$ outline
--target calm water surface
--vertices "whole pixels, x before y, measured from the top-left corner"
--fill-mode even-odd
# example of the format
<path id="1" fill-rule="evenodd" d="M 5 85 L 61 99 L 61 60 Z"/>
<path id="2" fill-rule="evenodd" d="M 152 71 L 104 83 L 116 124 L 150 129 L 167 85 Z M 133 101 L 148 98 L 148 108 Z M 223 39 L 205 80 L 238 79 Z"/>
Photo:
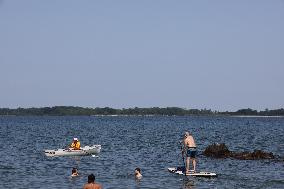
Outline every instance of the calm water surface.
<path id="1" fill-rule="evenodd" d="M 260 161 L 251 161 L 227 159 L 211 159 L 198 154 L 198 170 L 205 171 L 213 171 L 219 174 L 219 177 L 211 179 L 205 178 L 194 178 L 175 175 L 168 172 L 166 168 L 182 165 L 182 161 L 178 142 L 181 138 L 182 133 L 186 130 L 192 131 L 200 152 L 207 146 L 215 142 L 220 143 L 226 143 L 230 150 L 241 151 L 251 151 L 258 149 L 272 152 L 278 155 L 284 156 L 284 118 L 251 118 L 229 117 L 118 117 L 19 117 L 1 116 L 0 121 L 0 140 L 1 144 L 0 157 L 0 188 L 27 188 L 31 189 L 40 188 L 82 188 L 87 179 L 88 174 L 95 173 L 97 182 L 101 183 L 104 188 L 132 188 L 136 189 L 165 188 L 186 188 L 190 189 L 213 188 L 284 188 L 284 163 L 266 160 Z M 63 148 L 72 142 L 72 137 L 78 137 L 81 141 L 81 145 L 102 144 L 102 151 L 99 157 L 65 157 L 49 158 L 44 155 L 43 150 Z M 142 168 L 143 179 L 139 182 L 135 181 L 133 174 L 136 167 Z M 78 167 L 81 177 L 70 179 L 72 167 Z"/>

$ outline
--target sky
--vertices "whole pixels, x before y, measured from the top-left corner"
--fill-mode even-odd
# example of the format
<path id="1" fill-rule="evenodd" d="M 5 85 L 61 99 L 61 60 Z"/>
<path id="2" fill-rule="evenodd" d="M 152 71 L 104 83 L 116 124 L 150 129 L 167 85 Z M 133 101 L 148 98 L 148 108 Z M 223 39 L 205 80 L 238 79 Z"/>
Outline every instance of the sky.
<path id="1" fill-rule="evenodd" d="M 0 0 L 0 107 L 16 108 L 21 107 L 69 106 L 125 108 L 136 107 L 159 107 L 204 108 L 222 111 L 235 111 L 242 108 L 250 108 L 258 110 L 284 108 L 284 0 L 219 0 L 183 1 L 153 0 L 137 1 L 133 0 L 109 1 L 98 1 L 52 0 L 48 1 L 28 0 Z"/>

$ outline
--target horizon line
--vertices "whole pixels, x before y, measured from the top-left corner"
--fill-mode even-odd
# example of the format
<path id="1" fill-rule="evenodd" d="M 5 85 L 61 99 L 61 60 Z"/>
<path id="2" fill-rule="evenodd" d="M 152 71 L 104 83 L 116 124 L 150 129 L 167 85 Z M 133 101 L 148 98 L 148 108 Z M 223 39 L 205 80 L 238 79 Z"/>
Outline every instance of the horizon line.
<path id="1" fill-rule="evenodd" d="M 240 108 L 234 111 L 232 109 L 231 111 L 227 110 L 214 110 L 211 108 L 188 108 L 176 106 L 160 106 L 144 107 L 140 107 L 136 106 L 132 107 L 128 107 L 116 108 L 108 106 L 100 107 L 99 106 L 95 107 L 84 106 L 68 105 L 56 105 L 52 106 L 38 106 L 22 107 L 20 106 L 16 108 L 17 107 L 0 107 L 0 109 L 30 109 L 34 108 L 37 109 L 46 108 L 65 107 L 81 108 L 92 109 L 101 108 L 99 109 L 107 108 L 119 110 L 128 109 L 136 109 L 134 108 L 143 109 L 162 108 L 178 108 L 186 110 L 209 110 L 215 112 L 235 112 L 241 110 L 249 110 L 247 109 L 258 111 L 266 111 L 283 109 L 283 107 L 270 109 L 271 108 L 266 108 L 261 110 L 257 109 L 249 108 L 250 107 L 244 108 Z"/>

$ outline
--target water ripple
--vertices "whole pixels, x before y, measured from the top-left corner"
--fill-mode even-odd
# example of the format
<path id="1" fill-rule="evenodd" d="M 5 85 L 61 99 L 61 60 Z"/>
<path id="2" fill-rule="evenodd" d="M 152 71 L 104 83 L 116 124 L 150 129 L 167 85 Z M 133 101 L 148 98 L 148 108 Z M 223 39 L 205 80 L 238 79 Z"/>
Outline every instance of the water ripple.
<path id="1" fill-rule="evenodd" d="M 183 164 L 179 146 L 179 141 L 183 132 L 188 129 L 195 136 L 199 152 L 211 143 L 226 143 L 230 150 L 239 151 L 251 151 L 255 149 L 270 151 L 278 155 L 284 156 L 284 118 L 247 118 L 225 117 L 130 117 L 35 117 L 17 117 L 1 116 L 0 121 L 0 142 L 6 146 L 0 153 L 0 188 L 82 188 L 89 173 L 95 173 L 98 182 L 103 184 L 104 188 L 148 188 L 187 188 L 191 189 L 210 188 L 284 188 L 284 183 L 283 179 L 284 169 L 283 163 L 279 163 L 271 161 L 244 161 L 229 159 L 215 159 L 207 158 L 201 155 L 198 156 L 198 170 L 213 171 L 219 173 L 219 177 L 213 179 L 193 178 L 169 174 L 166 168 Z M 43 149 L 51 149 L 62 148 L 69 144 L 74 136 L 80 138 L 83 145 L 102 144 L 102 151 L 99 156 L 47 158 L 43 153 Z M 142 181 L 136 181 L 133 176 L 133 172 L 136 167 L 141 167 L 143 176 Z M 70 178 L 72 167 L 78 167 L 81 176 L 76 178 Z"/>

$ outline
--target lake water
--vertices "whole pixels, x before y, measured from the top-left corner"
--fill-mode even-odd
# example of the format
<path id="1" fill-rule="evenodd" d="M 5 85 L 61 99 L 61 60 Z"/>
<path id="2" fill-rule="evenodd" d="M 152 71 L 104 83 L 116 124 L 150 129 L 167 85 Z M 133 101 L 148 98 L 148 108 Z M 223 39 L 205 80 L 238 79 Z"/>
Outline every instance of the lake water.
<path id="1" fill-rule="evenodd" d="M 284 188 L 284 163 L 266 160 L 254 161 L 227 159 L 213 159 L 202 156 L 199 152 L 197 169 L 201 171 L 213 171 L 220 175 L 216 178 L 195 178 L 176 175 L 169 173 L 166 168 L 183 165 L 178 142 L 185 130 L 193 132 L 200 153 L 211 143 L 226 143 L 230 150 L 239 151 L 251 151 L 258 149 L 272 152 L 277 155 L 284 156 L 284 118 L 267 118 L 261 117 L 257 118 L 231 117 L 196 117 L 192 116 L 184 117 L 165 117 L 159 116 L 147 117 L 137 116 L 99 117 L 95 116 L 71 117 L 28 117 L 0 116 L 0 140 L 1 144 L 0 157 L 0 188 L 27 188 L 31 189 L 42 188 L 82 188 L 86 182 L 88 174 L 95 173 L 97 182 L 102 184 L 104 188 L 133 188 L 137 189 L 141 188 L 167 188 L 171 189 L 188 188 L 192 189 L 211 188 Z M 44 149 L 52 149 L 63 148 L 72 142 L 72 137 L 79 137 L 82 146 L 94 144 L 102 144 L 102 150 L 99 157 L 86 156 L 82 157 L 60 157 L 54 158 L 46 157 L 43 152 Z M 133 173 L 136 166 L 142 169 L 143 179 L 138 182 L 134 179 Z M 81 177 L 70 179 L 72 167 L 78 167 Z"/>

